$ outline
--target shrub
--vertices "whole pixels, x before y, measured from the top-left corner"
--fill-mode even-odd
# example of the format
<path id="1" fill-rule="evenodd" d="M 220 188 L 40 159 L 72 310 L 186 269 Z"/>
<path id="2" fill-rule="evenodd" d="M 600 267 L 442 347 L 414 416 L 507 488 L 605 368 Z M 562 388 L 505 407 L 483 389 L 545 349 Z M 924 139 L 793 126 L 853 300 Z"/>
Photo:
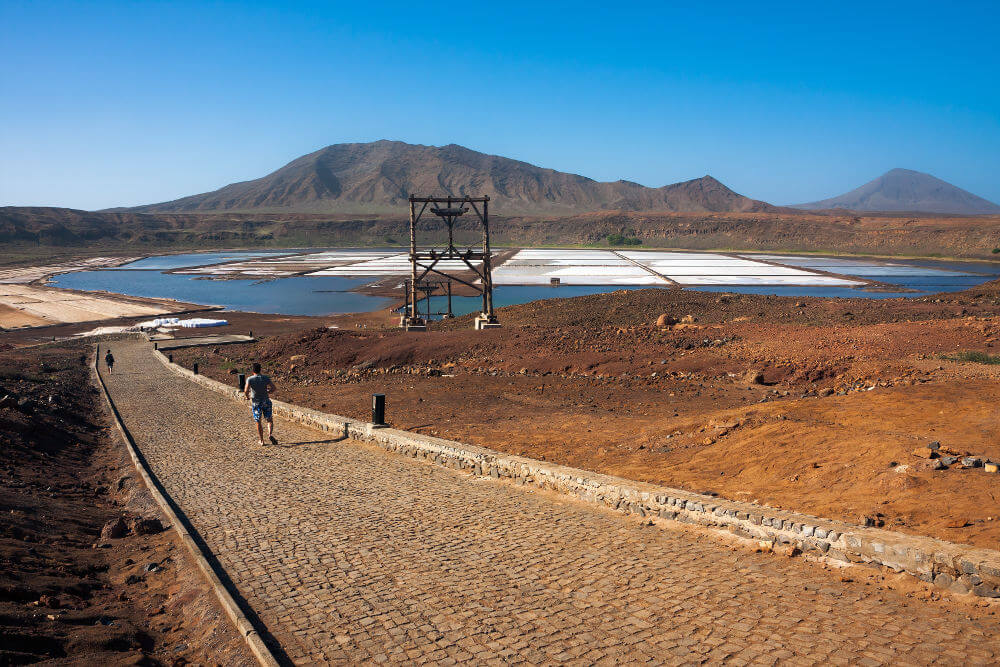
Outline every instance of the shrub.
<path id="1" fill-rule="evenodd" d="M 1000 365 L 1000 356 L 991 355 L 984 352 L 974 351 L 962 351 L 951 355 L 942 355 L 941 358 L 952 361 L 968 362 L 993 365 Z"/>
<path id="2" fill-rule="evenodd" d="M 621 234 L 612 234 L 607 237 L 608 244 L 612 246 L 636 246 L 642 243 L 641 239 Z"/>

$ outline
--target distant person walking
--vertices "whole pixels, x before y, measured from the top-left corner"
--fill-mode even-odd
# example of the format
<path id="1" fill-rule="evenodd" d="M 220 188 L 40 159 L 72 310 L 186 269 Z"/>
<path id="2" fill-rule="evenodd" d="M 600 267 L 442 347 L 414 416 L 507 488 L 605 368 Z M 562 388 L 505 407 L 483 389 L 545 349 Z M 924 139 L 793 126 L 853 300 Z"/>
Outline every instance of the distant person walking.
<path id="1" fill-rule="evenodd" d="M 261 374 L 261 367 L 260 363 L 253 363 L 253 375 L 246 379 L 244 394 L 250 401 L 252 415 L 257 426 L 257 430 L 261 446 L 265 446 L 262 423 L 262 419 L 268 423 L 268 438 L 272 445 L 279 444 L 273 434 L 272 404 L 269 395 L 275 392 L 276 388 L 269 376 Z"/>
<path id="2" fill-rule="evenodd" d="M 109 348 L 105 356 L 105 362 L 107 366 L 109 373 L 113 371 L 113 367 L 115 360 L 113 354 Z"/>

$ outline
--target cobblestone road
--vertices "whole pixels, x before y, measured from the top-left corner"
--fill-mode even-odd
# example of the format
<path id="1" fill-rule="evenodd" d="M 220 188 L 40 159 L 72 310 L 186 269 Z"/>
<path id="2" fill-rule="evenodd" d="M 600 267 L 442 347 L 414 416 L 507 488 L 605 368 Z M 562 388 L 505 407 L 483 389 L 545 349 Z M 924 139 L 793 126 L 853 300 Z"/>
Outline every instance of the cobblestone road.
<path id="1" fill-rule="evenodd" d="M 262 448 L 256 443 L 248 408 L 173 374 L 152 358 L 146 344 L 127 341 L 112 344 L 117 361 L 115 373 L 103 375 L 126 423 L 157 476 L 208 543 L 247 600 L 292 660 L 298 663 L 420 661 L 449 664 L 453 661 L 602 664 L 628 662 L 683 663 L 709 661 L 859 664 L 993 663 L 1000 654 L 997 617 L 969 618 L 968 609 L 952 603 L 933 603 L 849 580 L 800 561 L 731 550 L 695 532 L 646 527 L 597 508 L 397 457 L 357 443 L 324 441 L 328 434 L 278 421 L 276 433 L 284 446 Z"/>

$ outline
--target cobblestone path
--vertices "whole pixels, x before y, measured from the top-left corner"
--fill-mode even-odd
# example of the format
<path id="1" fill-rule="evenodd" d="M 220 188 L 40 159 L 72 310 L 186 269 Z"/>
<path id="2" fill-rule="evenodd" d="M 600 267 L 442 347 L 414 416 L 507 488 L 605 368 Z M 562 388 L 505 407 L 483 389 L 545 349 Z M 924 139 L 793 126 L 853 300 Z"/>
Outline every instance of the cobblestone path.
<path id="1" fill-rule="evenodd" d="M 991 663 L 1000 655 L 997 617 L 970 618 L 969 609 L 954 603 L 923 601 L 842 577 L 797 560 L 733 550 L 695 532 L 648 527 L 598 508 L 394 456 L 358 443 L 324 441 L 329 435 L 278 421 L 277 435 L 284 446 L 262 448 L 256 444 L 248 408 L 171 373 L 149 355 L 148 345 L 130 341 L 111 344 L 118 362 L 106 380 L 127 425 L 160 480 L 210 546 L 244 596 L 291 659 L 298 663 L 420 661 L 449 664 L 453 661 L 602 664 L 625 662 L 683 663 L 709 661 L 860 664 Z"/>

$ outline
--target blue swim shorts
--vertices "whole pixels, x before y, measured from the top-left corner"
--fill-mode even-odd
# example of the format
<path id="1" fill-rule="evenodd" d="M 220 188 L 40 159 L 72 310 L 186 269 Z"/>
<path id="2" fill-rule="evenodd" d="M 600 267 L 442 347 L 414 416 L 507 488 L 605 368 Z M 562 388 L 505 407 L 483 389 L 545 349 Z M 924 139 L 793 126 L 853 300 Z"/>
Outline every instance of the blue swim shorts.
<path id="1" fill-rule="evenodd" d="M 267 420 L 272 420 L 272 403 L 270 399 L 267 399 L 261 403 L 255 402 L 251 402 L 251 408 L 253 419 L 258 422 L 260 421 L 262 417 Z"/>

